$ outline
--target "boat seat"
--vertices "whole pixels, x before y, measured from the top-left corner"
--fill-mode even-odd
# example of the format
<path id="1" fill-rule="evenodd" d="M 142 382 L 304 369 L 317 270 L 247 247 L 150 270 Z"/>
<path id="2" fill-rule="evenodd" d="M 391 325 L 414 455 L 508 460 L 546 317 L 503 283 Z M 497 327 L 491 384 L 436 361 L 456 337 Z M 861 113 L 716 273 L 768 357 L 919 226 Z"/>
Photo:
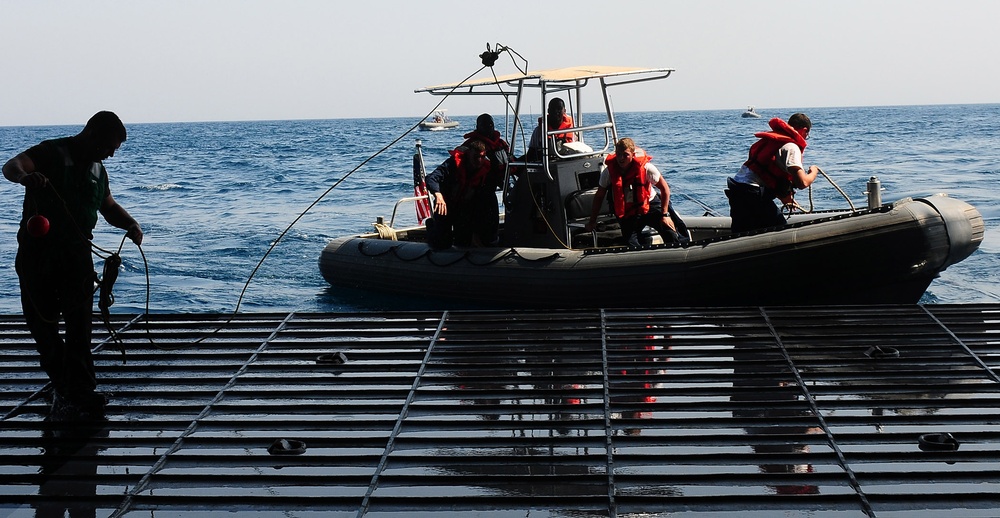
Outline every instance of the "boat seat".
<path id="1" fill-rule="evenodd" d="M 571 236 L 584 228 L 590 217 L 597 188 L 578 190 L 567 195 L 565 203 L 567 234 Z M 597 227 L 605 226 L 610 223 L 618 223 L 606 199 L 598 214 Z M 598 246 L 597 229 L 591 231 L 593 246 Z"/>

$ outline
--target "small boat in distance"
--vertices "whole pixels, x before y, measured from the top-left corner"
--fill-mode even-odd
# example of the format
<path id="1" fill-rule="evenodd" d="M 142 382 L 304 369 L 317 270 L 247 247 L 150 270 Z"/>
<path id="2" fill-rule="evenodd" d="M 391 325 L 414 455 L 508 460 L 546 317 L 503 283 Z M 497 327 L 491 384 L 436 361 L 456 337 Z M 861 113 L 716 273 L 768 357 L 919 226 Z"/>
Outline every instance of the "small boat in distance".
<path id="1" fill-rule="evenodd" d="M 748 106 L 747 110 L 741 114 L 741 117 L 746 118 L 760 118 L 761 116 L 755 110 L 754 106 L 750 105 L 752 106 Z"/>
<path id="2" fill-rule="evenodd" d="M 433 115 L 420 123 L 420 128 L 423 130 L 429 130 L 434 131 L 439 130 L 450 129 L 458 126 L 460 122 L 450 119 L 446 114 L 446 109 L 440 109 L 435 111 Z"/>

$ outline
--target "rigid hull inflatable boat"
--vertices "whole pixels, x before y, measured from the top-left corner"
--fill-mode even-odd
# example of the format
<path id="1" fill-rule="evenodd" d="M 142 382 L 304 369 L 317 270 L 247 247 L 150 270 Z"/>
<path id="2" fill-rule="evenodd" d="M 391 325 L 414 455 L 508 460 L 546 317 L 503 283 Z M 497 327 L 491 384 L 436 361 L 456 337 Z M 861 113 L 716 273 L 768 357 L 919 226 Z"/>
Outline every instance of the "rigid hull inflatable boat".
<path id="1" fill-rule="evenodd" d="M 396 233 L 397 240 L 385 239 L 378 233 L 337 239 L 327 245 L 320 256 L 320 271 L 332 285 L 419 297 L 437 297 L 476 304 L 521 307 L 656 307 L 746 305 L 916 303 L 938 273 L 973 253 L 983 236 L 982 216 L 969 204 L 941 195 L 916 200 L 906 199 L 874 209 L 828 215 L 793 223 L 785 229 L 733 236 L 725 235 L 719 218 L 705 217 L 684 218 L 693 236 L 717 233 L 717 237 L 697 239 L 687 246 L 656 245 L 638 250 L 621 247 L 582 249 L 516 247 L 430 249 L 417 231 Z M 781 289 L 786 272 L 803 272 L 794 278 L 795 292 Z"/>
<path id="2" fill-rule="evenodd" d="M 535 129 L 517 127 L 523 99 L 531 92 L 541 93 L 541 107 L 556 93 L 575 98 L 574 127 L 544 132 L 541 159 L 512 158 L 508 166 L 502 196 L 501 246 L 434 250 L 425 243 L 426 228 L 421 224 L 402 226 L 396 224 L 398 209 L 408 203 L 429 203 L 423 195 L 398 200 L 388 223 L 379 217 L 375 232 L 331 240 L 320 254 L 319 268 L 331 286 L 424 299 L 431 298 L 482 306 L 539 307 L 737 306 L 742 305 L 916 303 L 935 277 L 976 250 L 984 236 L 983 218 L 973 206 L 943 194 L 882 204 L 877 177 L 870 178 L 867 208 L 791 215 L 786 226 L 732 235 L 728 216 L 684 216 L 690 239 L 689 243 L 628 248 L 615 241 L 621 235 L 606 203 L 596 231 L 585 232 L 600 171 L 618 136 L 608 91 L 616 86 L 667 78 L 673 70 L 591 66 L 529 72 L 416 90 L 437 95 L 502 95 L 515 112 L 507 140 L 516 144 L 524 139 L 508 138 Z M 583 122 L 580 92 L 588 86 L 599 86 L 606 119 Z M 413 164 L 415 181 L 425 173 L 418 140 Z M 559 144 L 552 136 L 572 130 L 578 137 L 572 146 Z M 526 154 L 513 148 L 512 157 Z"/>

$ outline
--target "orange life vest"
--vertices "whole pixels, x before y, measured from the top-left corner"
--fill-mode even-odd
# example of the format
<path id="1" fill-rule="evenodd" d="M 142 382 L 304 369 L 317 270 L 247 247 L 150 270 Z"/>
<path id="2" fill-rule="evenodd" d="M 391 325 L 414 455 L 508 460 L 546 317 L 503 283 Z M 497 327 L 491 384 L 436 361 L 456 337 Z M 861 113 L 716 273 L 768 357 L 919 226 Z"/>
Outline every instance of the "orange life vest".
<path id="1" fill-rule="evenodd" d="M 466 148 L 472 140 L 478 140 L 484 143 L 487 153 L 491 153 L 497 151 L 508 151 L 510 146 L 503 140 L 501 135 L 497 130 L 493 130 L 493 134 L 488 136 L 476 131 L 470 132 L 463 136 L 466 140 L 463 144 Z"/>
<path id="2" fill-rule="evenodd" d="M 772 118 L 769 122 L 772 131 L 755 133 L 755 135 L 759 140 L 751 146 L 748 159 L 744 164 L 758 176 L 765 186 L 782 198 L 792 193 L 792 176 L 776 163 L 776 154 L 783 145 L 789 143 L 795 143 L 803 153 L 807 144 L 805 138 L 780 118 Z"/>
<path id="3" fill-rule="evenodd" d="M 615 157 L 615 153 L 609 154 L 605 161 L 609 171 L 611 180 L 610 185 L 614 211 L 617 217 L 621 218 L 648 213 L 651 188 L 647 177 L 645 165 L 652 160 L 652 156 L 647 154 L 640 148 L 635 148 L 633 160 L 623 172 Z"/>
<path id="4" fill-rule="evenodd" d="M 564 114 L 563 119 L 558 128 L 550 128 L 550 130 L 571 128 L 573 125 L 573 120 L 568 114 Z M 556 139 L 560 139 L 564 142 L 574 142 L 574 137 L 573 133 L 563 133 L 555 135 Z"/>
<path id="5" fill-rule="evenodd" d="M 457 182 L 457 194 L 460 199 L 466 199 L 477 189 L 486 185 L 492 164 L 488 158 L 483 157 L 477 170 L 470 171 L 468 166 L 463 166 L 463 150 L 457 149 L 449 151 L 456 164 Z"/>
<path id="6" fill-rule="evenodd" d="M 561 129 L 567 129 L 573 127 L 573 119 L 567 114 L 563 114 L 563 118 L 557 128 L 547 124 L 546 128 L 550 131 Z M 570 132 L 571 133 L 564 133 L 552 135 L 558 140 L 565 142 L 574 142 L 574 134 Z M 543 123 L 543 118 L 539 117 L 539 125 Z M 547 117 L 545 119 L 547 122 Z"/>

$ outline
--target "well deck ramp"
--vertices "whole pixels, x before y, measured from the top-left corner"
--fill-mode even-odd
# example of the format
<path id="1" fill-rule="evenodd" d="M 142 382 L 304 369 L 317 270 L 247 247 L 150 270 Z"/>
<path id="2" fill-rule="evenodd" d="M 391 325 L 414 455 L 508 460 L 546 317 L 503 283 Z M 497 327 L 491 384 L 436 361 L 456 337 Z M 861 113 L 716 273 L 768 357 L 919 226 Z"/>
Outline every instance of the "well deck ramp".
<path id="1" fill-rule="evenodd" d="M 124 357 L 101 322 L 95 320 L 98 377 L 109 398 L 108 421 L 84 426 L 47 422 L 46 382 L 21 316 L 0 316 L 0 515 L 27 516 L 82 509 L 100 516 L 206 516 L 239 512 L 241 516 L 700 516 L 993 516 L 1000 511 L 1000 305 L 950 305 L 531 311 L 439 311 L 379 313 L 290 313 L 114 315 L 111 323 L 126 352 Z M 267 451 L 280 438 L 305 443 L 302 454 L 276 455 Z"/>

